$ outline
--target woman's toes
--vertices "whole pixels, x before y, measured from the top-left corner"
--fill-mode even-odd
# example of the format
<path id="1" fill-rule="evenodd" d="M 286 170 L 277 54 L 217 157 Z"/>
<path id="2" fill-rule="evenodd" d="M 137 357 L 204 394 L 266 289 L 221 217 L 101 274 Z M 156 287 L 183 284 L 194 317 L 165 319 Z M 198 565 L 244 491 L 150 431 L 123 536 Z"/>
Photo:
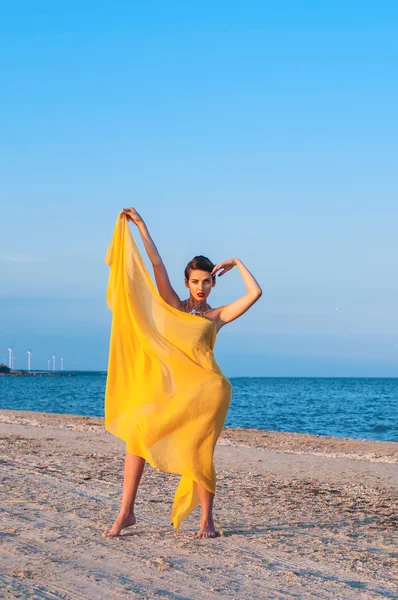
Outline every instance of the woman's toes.
<path id="1" fill-rule="evenodd" d="M 195 536 L 197 538 L 213 538 L 218 537 L 218 533 L 215 531 L 214 526 L 212 527 L 207 525 L 203 525 L 200 530 Z"/>
<path id="2" fill-rule="evenodd" d="M 109 537 L 113 537 L 115 535 L 113 534 L 112 534 L 110 529 L 103 532 L 101 537 L 105 538 Z"/>

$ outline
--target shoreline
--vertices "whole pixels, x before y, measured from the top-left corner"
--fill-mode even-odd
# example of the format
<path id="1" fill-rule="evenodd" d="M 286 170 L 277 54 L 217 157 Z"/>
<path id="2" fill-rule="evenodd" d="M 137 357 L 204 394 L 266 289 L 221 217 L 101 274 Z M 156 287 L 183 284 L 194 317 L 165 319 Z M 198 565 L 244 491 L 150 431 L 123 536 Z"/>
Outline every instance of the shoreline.
<path id="1" fill-rule="evenodd" d="M 276 452 L 281 451 L 285 452 L 298 453 L 304 452 L 322 456 L 343 457 L 368 460 L 374 462 L 398 463 L 398 441 L 372 440 L 313 434 L 238 427 L 225 427 L 216 445 L 235 445 L 243 447 L 266 447 Z M 0 423 L 21 424 L 32 424 L 36 427 L 43 427 L 52 426 L 80 431 L 102 431 L 107 433 L 104 427 L 104 418 L 68 413 L 52 413 L 0 408 Z"/>
<path id="2" fill-rule="evenodd" d="M 214 451 L 217 485 L 215 504 L 215 524 L 220 536 L 212 540 L 193 539 L 201 520 L 198 506 L 175 534 L 168 516 L 180 476 L 163 472 L 146 465 L 136 501 L 137 524 L 114 539 L 103 539 L 100 534 L 113 522 L 119 508 L 123 481 L 124 443 L 104 429 L 103 418 L 3 409 L 0 415 L 4 491 L 2 495 L 4 556 L 1 580 L 8 599 L 60 597 L 83 600 L 116 599 L 241 599 L 324 599 L 365 600 L 382 597 L 393 598 L 398 585 L 398 443 L 238 428 L 225 428 Z"/>
<path id="3" fill-rule="evenodd" d="M 75 376 L 75 373 L 61 372 L 55 372 L 25 371 L 13 371 L 6 373 L 0 371 L 0 377 L 25 377 L 46 376 Z"/>

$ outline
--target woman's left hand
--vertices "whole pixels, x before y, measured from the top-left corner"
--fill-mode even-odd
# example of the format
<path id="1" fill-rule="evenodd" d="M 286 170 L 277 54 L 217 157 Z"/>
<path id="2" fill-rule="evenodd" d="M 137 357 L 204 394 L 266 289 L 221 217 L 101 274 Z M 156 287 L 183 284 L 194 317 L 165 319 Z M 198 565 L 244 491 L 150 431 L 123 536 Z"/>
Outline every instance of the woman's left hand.
<path id="1" fill-rule="evenodd" d="M 236 265 L 236 260 L 238 259 L 232 258 L 217 264 L 213 269 L 211 274 L 212 276 L 216 274 L 219 270 L 223 269 L 223 270 L 220 274 L 219 272 L 219 277 L 220 277 L 230 270 Z"/>

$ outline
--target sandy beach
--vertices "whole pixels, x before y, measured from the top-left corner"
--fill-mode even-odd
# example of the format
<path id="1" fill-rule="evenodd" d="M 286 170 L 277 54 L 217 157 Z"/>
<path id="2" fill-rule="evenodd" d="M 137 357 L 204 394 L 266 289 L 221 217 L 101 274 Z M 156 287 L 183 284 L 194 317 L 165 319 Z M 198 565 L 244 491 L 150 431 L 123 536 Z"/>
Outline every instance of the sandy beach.
<path id="1" fill-rule="evenodd" d="M 169 517 L 174 492 L 179 479 L 177 475 L 163 473 L 146 466 L 136 505 L 137 526 L 124 530 L 118 538 L 104 539 L 101 534 L 113 521 L 118 511 L 122 487 L 124 444 L 104 430 L 102 418 L 3 410 L 0 414 L 2 453 L 2 593 L 6 598 L 69 599 L 145 598 L 190 599 L 209 598 L 252 599 L 337 599 L 398 598 L 398 443 L 358 440 L 299 434 L 239 429 L 225 429 L 216 448 L 217 493 L 215 507 L 216 527 L 222 535 L 215 539 L 194 539 L 200 520 L 199 506 L 183 524 L 178 535 L 173 531 Z"/>

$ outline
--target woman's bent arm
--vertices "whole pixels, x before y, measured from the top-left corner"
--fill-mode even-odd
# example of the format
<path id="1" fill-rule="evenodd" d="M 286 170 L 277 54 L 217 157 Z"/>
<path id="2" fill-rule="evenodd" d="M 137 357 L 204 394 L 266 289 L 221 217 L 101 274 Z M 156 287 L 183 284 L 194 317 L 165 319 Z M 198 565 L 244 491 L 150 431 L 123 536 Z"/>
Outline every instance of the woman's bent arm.
<path id="1" fill-rule="evenodd" d="M 150 258 L 153 268 L 155 278 L 159 293 L 165 302 L 176 308 L 180 308 L 181 300 L 173 288 L 170 282 L 166 268 L 154 242 L 151 237 L 146 225 L 143 221 L 138 227 L 140 234 L 149 258 Z"/>
<path id="2" fill-rule="evenodd" d="M 247 311 L 262 295 L 262 290 L 256 280 L 240 259 L 236 258 L 225 261 L 216 266 L 213 270 L 213 274 L 223 267 L 224 271 L 219 274 L 221 276 L 235 265 L 237 266 L 242 276 L 247 292 L 244 296 L 227 305 L 220 307 L 218 316 L 219 326 L 220 327 L 229 322 L 233 321 Z"/>
<path id="3" fill-rule="evenodd" d="M 181 304 L 181 301 L 174 289 L 172 287 L 167 272 L 166 268 L 144 221 L 133 208 L 128 209 L 124 209 L 127 218 L 135 223 L 138 229 L 146 251 L 152 264 L 156 282 L 159 293 L 165 302 L 176 308 L 180 308 Z"/>

